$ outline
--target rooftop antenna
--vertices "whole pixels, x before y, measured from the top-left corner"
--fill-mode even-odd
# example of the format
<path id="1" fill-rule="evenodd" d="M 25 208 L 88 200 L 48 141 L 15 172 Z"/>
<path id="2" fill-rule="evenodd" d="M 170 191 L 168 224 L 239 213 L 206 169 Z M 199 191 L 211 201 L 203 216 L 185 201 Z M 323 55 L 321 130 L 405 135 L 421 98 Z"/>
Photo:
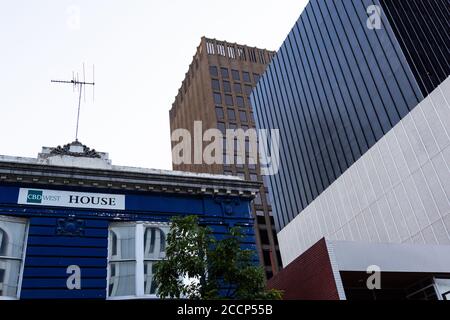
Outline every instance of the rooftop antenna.
<path id="1" fill-rule="evenodd" d="M 84 100 L 86 103 L 86 95 L 85 90 L 83 93 L 83 86 L 89 85 L 93 86 L 93 102 L 94 100 L 95 94 L 94 90 L 95 82 L 95 73 L 94 64 L 93 67 L 93 78 L 92 82 L 86 82 L 85 65 L 83 62 L 83 81 L 81 81 L 80 82 L 78 73 L 76 73 L 72 72 L 72 80 L 69 81 L 65 80 L 51 80 L 52 83 L 73 84 L 73 90 L 78 89 L 79 91 L 78 107 L 77 116 L 76 128 L 75 141 L 79 142 L 78 141 L 79 124 L 80 116 L 81 104 L 82 94 L 84 94 Z"/>

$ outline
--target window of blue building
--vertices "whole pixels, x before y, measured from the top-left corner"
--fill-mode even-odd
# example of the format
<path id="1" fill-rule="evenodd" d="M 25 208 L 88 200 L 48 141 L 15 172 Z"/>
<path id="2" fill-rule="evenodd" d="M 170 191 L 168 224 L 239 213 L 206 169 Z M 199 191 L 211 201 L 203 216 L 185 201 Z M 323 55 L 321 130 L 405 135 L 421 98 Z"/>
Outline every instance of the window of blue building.
<path id="1" fill-rule="evenodd" d="M 27 224 L 26 220 L 0 216 L 0 299 L 17 299 L 19 296 L 19 284 L 21 280 L 23 263 Z"/>
<path id="2" fill-rule="evenodd" d="M 169 224 L 157 224 L 149 222 L 137 222 L 135 223 L 114 223 L 110 225 L 109 240 L 108 282 L 108 297 L 111 299 L 126 299 L 144 297 L 156 297 L 156 285 L 153 279 L 154 269 L 155 263 L 164 259 L 166 255 L 166 241 L 169 230 Z"/>

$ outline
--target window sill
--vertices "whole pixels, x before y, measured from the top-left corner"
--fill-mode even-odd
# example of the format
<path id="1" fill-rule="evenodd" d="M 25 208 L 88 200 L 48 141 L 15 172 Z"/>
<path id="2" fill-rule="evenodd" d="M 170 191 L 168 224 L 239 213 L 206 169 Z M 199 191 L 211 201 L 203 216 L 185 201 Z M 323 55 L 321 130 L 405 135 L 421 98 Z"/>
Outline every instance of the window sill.
<path id="1" fill-rule="evenodd" d="M 121 300 L 159 300 L 160 298 L 156 295 L 147 295 L 143 296 L 131 296 L 113 297 L 107 297 L 106 300 L 114 301 L 116 300 L 120 301 Z"/>

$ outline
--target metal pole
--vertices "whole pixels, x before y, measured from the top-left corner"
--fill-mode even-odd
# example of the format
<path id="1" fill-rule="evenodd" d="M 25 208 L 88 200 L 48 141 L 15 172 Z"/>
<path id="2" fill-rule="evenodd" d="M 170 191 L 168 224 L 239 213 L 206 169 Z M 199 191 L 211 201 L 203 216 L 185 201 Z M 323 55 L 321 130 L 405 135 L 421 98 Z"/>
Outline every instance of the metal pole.
<path id="1" fill-rule="evenodd" d="M 75 141 L 79 142 L 78 141 L 78 137 L 79 121 L 80 116 L 81 102 L 82 90 L 83 84 L 80 84 L 80 92 L 79 97 L 78 112 L 77 116 L 76 131 L 76 137 Z"/>

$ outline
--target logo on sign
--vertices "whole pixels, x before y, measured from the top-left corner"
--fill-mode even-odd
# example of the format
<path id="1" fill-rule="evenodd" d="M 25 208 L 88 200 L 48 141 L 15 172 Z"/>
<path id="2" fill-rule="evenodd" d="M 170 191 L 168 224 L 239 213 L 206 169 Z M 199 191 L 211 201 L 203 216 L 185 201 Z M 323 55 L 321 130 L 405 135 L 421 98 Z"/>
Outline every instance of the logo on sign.
<path id="1" fill-rule="evenodd" d="M 40 204 L 42 203 L 43 195 L 43 191 L 35 190 L 29 190 L 27 196 L 27 203 L 31 203 Z"/>

